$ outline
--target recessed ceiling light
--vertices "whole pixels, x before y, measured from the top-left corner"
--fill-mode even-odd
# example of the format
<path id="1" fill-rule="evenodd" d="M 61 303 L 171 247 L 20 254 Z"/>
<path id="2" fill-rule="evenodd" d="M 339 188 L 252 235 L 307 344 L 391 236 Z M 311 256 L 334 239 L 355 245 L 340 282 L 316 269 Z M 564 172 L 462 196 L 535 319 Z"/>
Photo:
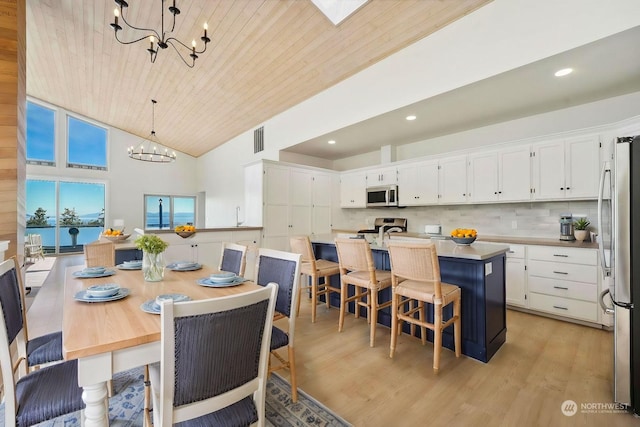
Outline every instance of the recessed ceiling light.
<path id="1" fill-rule="evenodd" d="M 410 115 L 406 117 L 406 120 L 411 121 L 416 120 L 417 117 L 414 115 Z"/>
<path id="2" fill-rule="evenodd" d="M 554 75 L 557 77 L 565 76 L 573 72 L 573 69 L 571 68 L 565 68 L 557 71 Z"/>
<path id="3" fill-rule="evenodd" d="M 328 144 L 332 145 L 336 143 L 336 141 L 334 140 L 330 140 L 329 139 Z"/>

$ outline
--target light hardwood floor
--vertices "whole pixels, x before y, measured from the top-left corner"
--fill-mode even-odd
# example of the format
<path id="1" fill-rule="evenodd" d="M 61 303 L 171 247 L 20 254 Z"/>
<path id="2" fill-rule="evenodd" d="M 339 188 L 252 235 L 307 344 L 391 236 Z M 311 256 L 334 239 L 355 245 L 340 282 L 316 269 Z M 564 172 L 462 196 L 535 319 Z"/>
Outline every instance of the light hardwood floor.
<path id="1" fill-rule="evenodd" d="M 422 346 L 418 340 L 404 335 L 400 337 L 394 358 L 389 358 L 389 329 L 382 326 L 377 327 L 376 347 L 369 348 L 369 330 L 365 319 L 347 316 L 343 333 L 337 333 L 338 310 L 318 306 L 317 323 L 311 324 L 310 300 L 303 298 L 296 328 L 296 362 L 299 388 L 330 408 L 357 427 L 396 426 L 606 426 L 610 427 L 640 425 L 640 420 L 627 413 L 582 413 L 580 404 L 612 403 L 612 357 L 613 333 L 510 310 L 507 314 L 507 341 L 487 364 L 463 356 L 457 360 L 451 350 L 443 349 L 440 372 L 436 376 L 432 370 L 432 345 Z M 55 286 L 43 286 L 29 313 L 30 328 L 36 336 L 61 327 L 61 315 L 54 307 L 61 306 Z M 561 413 L 561 403 L 571 399 L 578 404 L 578 413 L 570 418 Z M 289 371 L 278 371 L 287 378 Z"/>
<path id="2" fill-rule="evenodd" d="M 437 376 L 432 370 L 433 346 L 429 343 L 423 347 L 419 340 L 404 335 L 400 337 L 394 359 L 389 358 L 389 329 L 381 326 L 377 329 L 376 348 L 369 348 L 367 320 L 348 317 L 343 333 L 337 333 L 338 311 L 319 306 L 317 322 L 310 324 L 310 301 L 303 298 L 296 328 L 296 362 L 299 388 L 325 404 L 356 426 L 417 426 L 421 425 L 450 426 L 569 426 L 576 425 L 599 426 L 621 426 L 640 425 L 640 420 L 627 413 L 583 413 L 579 406 L 584 403 L 611 403 L 613 398 L 612 383 L 612 359 L 613 333 L 511 310 L 507 312 L 507 341 L 487 364 L 463 356 L 457 360 L 452 351 L 443 348 L 440 372 Z M 571 399 L 578 404 L 578 413 L 570 418 L 561 413 L 561 403 Z"/>

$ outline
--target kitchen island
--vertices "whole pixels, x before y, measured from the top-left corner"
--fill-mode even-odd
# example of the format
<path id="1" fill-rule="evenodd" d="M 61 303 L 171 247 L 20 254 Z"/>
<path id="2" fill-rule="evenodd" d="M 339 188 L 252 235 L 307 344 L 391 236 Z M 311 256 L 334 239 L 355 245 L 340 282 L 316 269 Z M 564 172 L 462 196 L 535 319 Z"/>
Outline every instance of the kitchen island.
<path id="1" fill-rule="evenodd" d="M 460 246 L 449 240 L 434 240 L 439 258 L 442 281 L 460 286 L 462 293 L 461 315 L 462 325 L 462 354 L 487 363 L 506 340 L 505 262 L 505 254 L 509 249 L 508 245 L 487 244 L 476 242 L 469 246 Z M 312 241 L 316 257 L 338 262 L 334 240 L 335 235 L 313 236 Z M 383 270 L 390 270 L 389 256 L 385 246 L 371 245 L 376 268 Z M 443 346 L 454 350 L 453 327 L 451 326 L 443 331 Z M 390 307 L 379 311 L 378 322 L 390 327 L 391 319 Z M 391 287 L 380 291 L 381 302 L 391 300 Z M 332 294 L 330 301 L 331 306 L 339 307 L 340 300 L 338 294 Z M 444 318 L 449 318 L 452 314 L 452 307 L 445 307 Z M 332 285 L 339 288 L 339 276 L 332 276 Z M 428 340 L 433 341 L 432 331 L 427 331 Z M 409 325 L 404 324 L 404 333 L 410 333 Z M 355 309 L 353 302 L 349 307 L 349 311 L 353 313 Z M 428 310 L 427 317 L 430 322 L 434 320 Z M 362 308 L 361 316 L 366 316 L 366 311 Z M 416 337 L 420 334 L 419 328 L 416 328 Z"/>

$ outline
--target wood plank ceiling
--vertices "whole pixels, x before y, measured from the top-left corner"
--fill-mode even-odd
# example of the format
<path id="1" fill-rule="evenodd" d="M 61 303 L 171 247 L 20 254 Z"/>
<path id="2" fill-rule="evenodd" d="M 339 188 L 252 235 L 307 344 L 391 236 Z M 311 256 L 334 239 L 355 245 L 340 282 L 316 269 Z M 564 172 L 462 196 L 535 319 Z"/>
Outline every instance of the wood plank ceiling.
<path id="1" fill-rule="evenodd" d="M 159 140 L 171 148 L 197 157 L 346 78 L 486 4 L 492 0 L 371 0 L 336 28 L 309 0 L 210 0 L 176 1 L 182 13 L 177 17 L 175 37 L 188 44 L 202 35 L 202 23 L 208 23 L 211 42 L 192 70 L 186 67 L 171 48 L 160 52 L 155 63 L 150 64 L 147 41 L 127 46 L 116 43 L 110 25 L 116 5 L 112 0 L 27 0 L 27 95 L 142 137 L 148 136 L 151 129 L 151 99 L 156 99 L 155 130 Z M 138 27 L 160 28 L 160 0 L 129 0 L 127 20 Z M 126 27 L 121 34 L 123 39 L 138 38 Z"/>

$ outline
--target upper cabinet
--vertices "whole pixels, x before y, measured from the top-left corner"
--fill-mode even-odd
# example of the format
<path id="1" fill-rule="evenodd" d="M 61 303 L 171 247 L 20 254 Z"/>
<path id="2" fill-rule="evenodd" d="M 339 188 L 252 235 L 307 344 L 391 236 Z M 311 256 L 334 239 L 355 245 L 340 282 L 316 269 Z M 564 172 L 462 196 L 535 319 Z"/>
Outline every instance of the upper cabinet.
<path id="1" fill-rule="evenodd" d="M 532 145 L 533 171 L 532 195 L 534 200 L 581 199 L 597 198 L 599 180 L 600 152 L 600 143 L 598 135 L 590 135 L 581 137 L 562 139 Z"/>
<path id="2" fill-rule="evenodd" d="M 525 201 L 530 200 L 531 184 L 531 170 L 530 149 L 528 145 L 494 151 L 483 152 L 469 155 L 468 184 L 468 194 L 470 202 L 500 202 Z"/>
<path id="3" fill-rule="evenodd" d="M 371 187 L 394 184 L 398 183 L 397 178 L 397 171 L 396 167 L 390 167 L 392 168 L 377 169 L 366 172 L 366 183 L 367 187 Z"/>
<path id="4" fill-rule="evenodd" d="M 400 206 L 414 206 L 433 205 L 438 203 L 438 161 L 428 161 L 408 164 L 399 165 L 397 169 L 398 183 L 398 197 Z"/>
<path id="5" fill-rule="evenodd" d="M 340 206 L 343 208 L 362 208 L 366 207 L 366 188 L 367 184 L 365 172 L 356 172 L 352 173 L 343 173 L 340 177 Z"/>
<path id="6" fill-rule="evenodd" d="M 439 162 L 439 172 L 438 176 L 439 186 L 439 204 L 449 204 L 464 203 L 468 201 L 467 186 L 467 155 L 441 159 Z M 399 187 L 399 192 L 402 191 Z"/>

